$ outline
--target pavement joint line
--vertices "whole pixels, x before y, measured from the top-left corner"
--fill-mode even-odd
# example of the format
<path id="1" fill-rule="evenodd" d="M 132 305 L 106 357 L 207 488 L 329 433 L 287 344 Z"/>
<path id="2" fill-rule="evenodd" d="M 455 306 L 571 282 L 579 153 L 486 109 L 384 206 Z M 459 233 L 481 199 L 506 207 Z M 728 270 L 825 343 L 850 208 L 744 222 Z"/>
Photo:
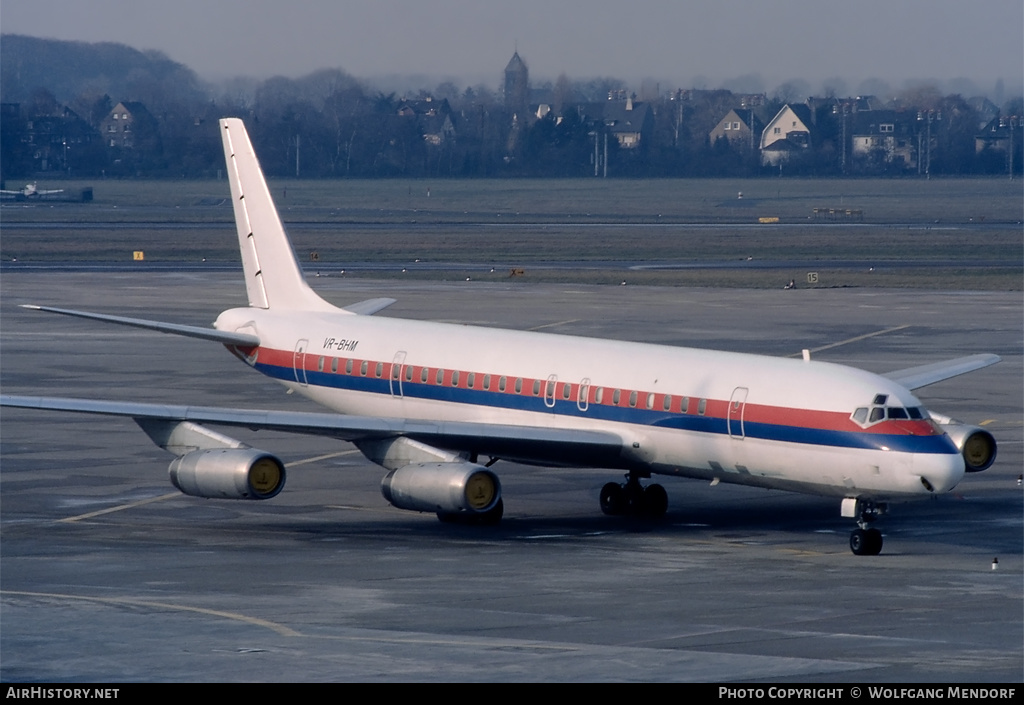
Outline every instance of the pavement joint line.
<path id="1" fill-rule="evenodd" d="M 913 324 L 905 324 L 872 332 L 812 349 L 808 352 L 815 353 L 873 337 L 909 328 Z M 787 357 L 800 357 L 803 352 L 791 354 Z"/>
<path id="2" fill-rule="evenodd" d="M 122 606 L 136 606 L 194 613 L 223 618 L 269 629 L 282 636 L 293 637 L 302 636 L 301 633 L 283 625 L 267 620 L 237 613 L 179 604 L 130 598 L 117 598 L 74 595 L 70 594 L 3 590 L 0 594 L 11 596 L 35 597 L 66 600 L 75 600 Z"/>

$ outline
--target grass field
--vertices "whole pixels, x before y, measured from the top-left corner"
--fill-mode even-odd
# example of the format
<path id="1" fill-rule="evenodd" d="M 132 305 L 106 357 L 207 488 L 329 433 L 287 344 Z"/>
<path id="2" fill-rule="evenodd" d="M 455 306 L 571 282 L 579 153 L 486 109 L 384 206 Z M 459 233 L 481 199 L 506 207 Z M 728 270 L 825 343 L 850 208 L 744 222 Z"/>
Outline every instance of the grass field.
<path id="1" fill-rule="evenodd" d="M 627 260 L 647 264 L 787 261 L 818 262 L 819 286 L 900 286 L 981 289 L 1020 289 L 1024 240 L 1024 188 L 1021 181 L 1001 179 L 863 180 L 589 180 L 345 181 L 275 181 L 270 186 L 302 260 L 315 251 L 329 275 L 348 262 L 395 262 L 394 276 L 465 278 L 464 263 L 493 264 L 497 276 L 507 276 L 511 267 L 523 267 L 527 279 L 621 283 L 774 287 L 792 279 L 804 283 L 807 269 L 659 269 L 623 272 L 600 269 L 599 262 Z M 68 190 L 92 185 L 96 200 L 88 204 L 55 202 L 5 203 L 0 211 L 0 255 L 5 262 L 65 261 L 122 262 L 141 249 L 149 262 L 238 261 L 226 181 L 98 181 L 60 183 Z M 401 273 L 401 265 L 416 260 L 451 263 L 443 270 Z M 863 262 L 865 267 L 825 266 L 843 260 Z M 551 261 L 570 263 L 555 270 L 538 266 Z M 943 268 L 919 266 L 936 260 L 947 263 Z M 779 219 L 771 224 L 759 224 L 761 218 Z"/>

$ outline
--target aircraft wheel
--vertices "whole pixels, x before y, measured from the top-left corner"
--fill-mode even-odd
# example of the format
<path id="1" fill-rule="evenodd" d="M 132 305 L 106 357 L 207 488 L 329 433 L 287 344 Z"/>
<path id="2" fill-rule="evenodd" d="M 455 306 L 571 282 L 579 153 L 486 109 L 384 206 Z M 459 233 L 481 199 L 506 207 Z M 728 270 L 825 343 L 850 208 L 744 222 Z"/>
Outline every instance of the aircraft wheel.
<path id="1" fill-rule="evenodd" d="M 850 547 L 852 552 L 856 555 L 878 555 L 881 550 L 883 542 L 882 536 L 880 531 L 876 529 L 860 529 L 858 528 L 851 533 L 850 538 Z"/>
<path id="2" fill-rule="evenodd" d="M 878 555 L 881 551 L 883 544 L 883 538 L 881 532 L 877 529 L 872 528 L 866 531 L 869 543 L 869 551 L 867 555 Z"/>
<path id="3" fill-rule="evenodd" d="M 437 517 L 440 522 L 445 523 L 451 523 L 465 525 L 488 526 L 493 526 L 498 525 L 503 517 L 503 499 L 499 499 L 493 508 L 483 513 L 472 513 L 467 511 L 454 513 L 444 512 L 437 512 Z"/>
<path id="4" fill-rule="evenodd" d="M 613 482 L 609 482 L 603 486 L 600 495 L 600 505 L 603 513 L 613 516 L 625 513 L 628 503 L 628 499 L 625 491 L 622 485 Z"/>
<path id="5" fill-rule="evenodd" d="M 480 524 L 486 526 L 495 526 L 499 524 L 503 517 L 503 499 L 499 499 L 493 508 L 481 514 L 475 515 Z"/>
<path id="6" fill-rule="evenodd" d="M 644 513 L 653 518 L 660 518 L 666 513 L 668 506 L 668 496 L 666 490 L 659 484 L 651 484 L 645 488 L 643 496 L 643 505 Z"/>

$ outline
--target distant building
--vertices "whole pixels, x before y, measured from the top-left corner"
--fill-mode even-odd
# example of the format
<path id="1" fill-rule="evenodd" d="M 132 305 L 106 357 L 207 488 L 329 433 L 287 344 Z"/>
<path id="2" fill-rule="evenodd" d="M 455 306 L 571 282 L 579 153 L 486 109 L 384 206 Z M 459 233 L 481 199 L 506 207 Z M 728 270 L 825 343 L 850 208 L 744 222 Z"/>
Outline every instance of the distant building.
<path id="1" fill-rule="evenodd" d="M 142 103 L 134 101 L 125 101 L 118 103 L 101 123 L 100 131 L 108 147 L 131 149 L 137 146 L 139 134 L 155 128 L 155 120 Z"/>
<path id="2" fill-rule="evenodd" d="M 915 121 L 905 112 L 890 110 L 873 110 L 869 111 L 859 111 L 845 117 L 850 125 L 846 128 L 851 136 L 851 153 L 855 162 L 860 162 L 861 166 L 870 165 L 889 165 L 904 169 L 914 169 L 917 165 L 917 148 L 915 130 Z"/>
<path id="3" fill-rule="evenodd" d="M 810 108 L 801 104 L 786 104 L 766 126 L 762 133 L 760 144 L 761 164 L 775 166 L 808 152 L 811 145 L 811 127 L 813 123 Z"/>
<path id="4" fill-rule="evenodd" d="M 91 158 L 90 146 L 94 144 L 97 138 L 96 131 L 68 107 L 61 107 L 54 114 L 28 116 L 25 125 L 24 139 L 34 172 L 60 171 L 66 174 L 75 171 L 83 166 L 83 159 Z"/>
<path id="5" fill-rule="evenodd" d="M 979 154 L 986 150 L 1001 152 L 1005 154 L 1009 152 L 1013 142 L 1019 144 L 1023 136 L 1014 134 L 1015 131 L 1021 132 L 1024 121 L 1021 117 L 1012 116 L 1010 117 L 998 117 L 991 119 L 985 127 L 975 138 L 975 153 Z"/>
<path id="6" fill-rule="evenodd" d="M 528 69 L 525 63 L 516 51 L 508 63 L 504 71 L 504 93 L 505 109 L 512 113 L 520 115 L 524 114 L 527 108 L 529 96 L 529 89 L 528 84 L 529 80 Z"/>
<path id="7" fill-rule="evenodd" d="M 765 128 L 752 109 L 737 108 L 729 111 L 726 115 L 709 134 L 709 141 L 713 146 L 717 140 L 723 138 L 727 139 L 731 145 L 752 150 L 756 147 L 758 141 L 757 136 Z"/>

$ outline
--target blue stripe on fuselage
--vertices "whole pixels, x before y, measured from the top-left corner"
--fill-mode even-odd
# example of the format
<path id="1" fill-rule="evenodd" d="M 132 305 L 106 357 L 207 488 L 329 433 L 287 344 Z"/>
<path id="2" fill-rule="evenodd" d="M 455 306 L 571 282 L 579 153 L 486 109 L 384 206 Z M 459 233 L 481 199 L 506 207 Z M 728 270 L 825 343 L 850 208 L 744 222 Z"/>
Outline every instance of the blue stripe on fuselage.
<path id="1" fill-rule="evenodd" d="M 453 387 L 379 378 L 305 370 L 305 381 L 311 386 L 392 396 L 392 384 L 397 389 L 401 383 L 402 397 L 501 409 L 555 414 L 563 416 L 675 429 L 682 431 L 729 435 L 728 421 L 723 418 L 591 403 L 585 412 L 580 409 L 575 399 L 566 400 L 557 396 L 553 407 L 546 406 L 543 396 Z M 901 452 L 939 454 L 959 454 L 949 435 L 900 435 L 842 431 L 744 421 L 743 425 L 745 438 L 844 448 L 887 450 Z M 255 368 L 267 376 L 289 382 L 296 382 L 294 368 L 258 363 Z"/>

